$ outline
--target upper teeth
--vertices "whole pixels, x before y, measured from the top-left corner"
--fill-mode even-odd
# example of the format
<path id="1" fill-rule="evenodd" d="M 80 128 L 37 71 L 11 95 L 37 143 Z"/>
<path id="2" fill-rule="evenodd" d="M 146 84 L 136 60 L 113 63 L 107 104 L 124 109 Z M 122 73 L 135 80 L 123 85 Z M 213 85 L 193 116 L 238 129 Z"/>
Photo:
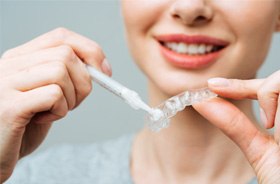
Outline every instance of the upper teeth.
<path id="1" fill-rule="evenodd" d="M 184 43 L 168 42 L 169 43 L 164 43 L 165 46 L 170 49 L 178 53 L 180 53 L 192 55 L 205 54 L 211 52 L 215 49 L 215 47 L 214 45 L 204 44 L 188 44 Z"/>

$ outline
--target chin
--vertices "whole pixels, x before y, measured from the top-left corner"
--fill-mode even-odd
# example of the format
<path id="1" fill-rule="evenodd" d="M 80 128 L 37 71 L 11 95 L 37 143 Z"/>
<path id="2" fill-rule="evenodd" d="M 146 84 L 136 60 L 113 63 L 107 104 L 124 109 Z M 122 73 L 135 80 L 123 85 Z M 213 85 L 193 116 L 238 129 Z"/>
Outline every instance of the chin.
<path id="1" fill-rule="evenodd" d="M 207 87 L 207 81 L 209 77 L 207 76 L 201 76 L 193 77 L 195 76 L 185 75 L 179 76 L 179 74 L 175 75 L 158 75 L 160 76 L 149 80 L 152 86 L 153 85 L 152 87 L 162 94 L 167 97 L 167 98 L 178 94 L 183 92 L 187 90 L 193 90 Z"/>

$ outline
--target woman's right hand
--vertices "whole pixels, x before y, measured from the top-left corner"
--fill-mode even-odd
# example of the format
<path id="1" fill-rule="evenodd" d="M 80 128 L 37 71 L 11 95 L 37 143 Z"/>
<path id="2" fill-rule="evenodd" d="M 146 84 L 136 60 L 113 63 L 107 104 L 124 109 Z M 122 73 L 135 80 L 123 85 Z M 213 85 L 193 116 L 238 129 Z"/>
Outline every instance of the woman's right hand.
<path id="1" fill-rule="evenodd" d="M 16 164 L 19 159 L 35 150 L 41 143 L 45 137 L 53 121 L 60 119 L 66 115 L 68 111 L 73 109 L 78 106 L 81 102 L 91 91 L 91 80 L 84 63 L 89 64 L 101 70 L 106 74 L 111 75 L 111 70 L 100 47 L 94 42 L 80 35 L 62 28 L 58 28 L 35 39 L 19 47 L 10 50 L 5 53 L 0 60 L 0 184 L 10 177 Z"/>

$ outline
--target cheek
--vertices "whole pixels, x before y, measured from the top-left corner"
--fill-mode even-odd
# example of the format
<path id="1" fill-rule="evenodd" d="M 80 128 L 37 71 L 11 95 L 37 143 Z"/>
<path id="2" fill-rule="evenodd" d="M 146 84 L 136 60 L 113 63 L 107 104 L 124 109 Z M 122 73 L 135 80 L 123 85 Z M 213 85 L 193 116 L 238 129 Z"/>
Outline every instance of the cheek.
<path id="1" fill-rule="evenodd" d="M 158 23 L 172 2 L 174 0 L 122 0 L 122 12 L 124 20 L 126 32 L 126 36 L 129 48 L 134 60 L 141 70 L 145 72 L 148 75 L 146 72 L 147 68 L 153 67 L 152 65 L 145 63 L 150 61 L 154 57 L 152 53 L 156 50 L 149 44 L 146 44 L 151 42 L 151 31 Z"/>
<path id="2" fill-rule="evenodd" d="M 255 1 L 249 0 L 241 1 L 237 0 L 236 2 L 230 1 L 232 3 L 224 3 L 222 8 L 225 13 L 226 20 L 229 26 L 235 34 L 236 39 L 246 39 L 248 43 L 259 43 L 259 41 L 268 40 L 271 36 L 274 31 L 275 23 L 276 23 L 277 11 L 273 0 L 266 0 L 271 2 Z"/>
<path id="3" fill-rule="evenodd" d="M 161 15 L 167 2 L 171 0 L 123 0 L 122 3 L 122 13 L 124 18 L 126 29 L 129 33 L 135 31 L 139 32 L 140 31 L 144 33 L 146 31 L 156 22 Z"/>
<path id="4" fill-rule="evenodd" d="M 267 39 L 274 31 L 274 29 L 276 21 L 276 9 L 273 5 L 275 4 L 273 3 L 260 3 L 263 1 L 257 1 L 253 5 L 248 3 L 243 3 L 243 6 L 239 6 L 239 11 L 234 11 L 230 14 L 228 19 L 230 19 L 232 28 L 236 34 L 236 37 L 240 39 L 245 39 L 253 43 L 261 43 L 260 41 L 270 40 L 271 39 Z M 234 6 L 231 8 L 235 8 Z"/>
<path id="5" fill-rule="evenodd" d="M 276 20 L 277 14 L 276 5 L 275 1 L 270 0 L 266 2 L 260 1 L 238 1 L 230 1 L 231 3 L 224 2 L 219 4 L 222 10 L 221 14 L 224 14 L 224 18 L 230 30 L 233 34 L 234 39 L 227 57 L 229 59 L 228 61 L 232 67 L 229 67 L 228 70 L 235 69 L 230 72 L 234 77 L 243 78 L 248 78 L 253 77 L 260 66 L 265 59 L 271 42 L 272 35 L 276 24 Z"/>

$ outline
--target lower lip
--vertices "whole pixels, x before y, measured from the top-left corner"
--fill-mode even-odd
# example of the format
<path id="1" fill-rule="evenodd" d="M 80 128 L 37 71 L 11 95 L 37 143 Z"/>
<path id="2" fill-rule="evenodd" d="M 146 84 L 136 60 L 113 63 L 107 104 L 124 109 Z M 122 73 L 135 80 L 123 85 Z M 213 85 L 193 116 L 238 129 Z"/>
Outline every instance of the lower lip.
<path id="1" fill-rule="evenodd" d="M 161 52 L 163 55 L 167 60 L 167 61 L 176 66 L 179 67 L 187 69 L 199 69 L 204 68 L 211 65 L 212 64 L 216 61 L 220 54 L 223 49 L 220 50 L 212 53 L 210 53 L 203 55 L 194 55 L 180 54 L 168 49 L 162 45 L 160 44 L 159 43 Z"/>

